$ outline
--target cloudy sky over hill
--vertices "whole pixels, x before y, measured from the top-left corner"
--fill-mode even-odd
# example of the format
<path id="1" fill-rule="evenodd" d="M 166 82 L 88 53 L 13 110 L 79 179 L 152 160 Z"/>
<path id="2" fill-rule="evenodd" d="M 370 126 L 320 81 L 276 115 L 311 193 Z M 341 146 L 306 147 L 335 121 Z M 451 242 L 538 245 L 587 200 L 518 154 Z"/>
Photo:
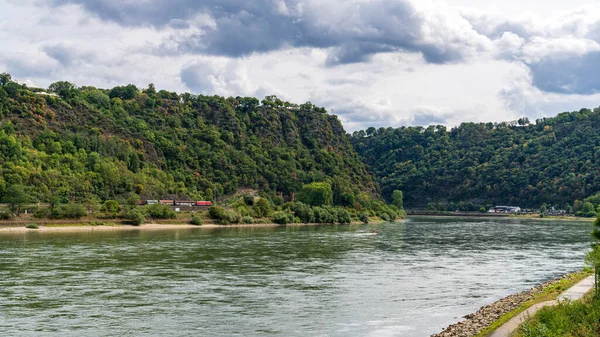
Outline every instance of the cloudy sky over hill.
<path id="1" fill-rule="evenodd" d="M 301 103 L 309 100 L 338 114 L 349 131 L 367 127 L 438 124 L 455 125 L 463 121 L 503 121 L 525 116 L 532 118 L 555 115 L 559 112 L 600 105 L 600 76 L 596 75 L 600 60 L 600 5 L 595 1 L 578 0 L 551 2 L 539 0 L 410 0 L 244 0 L 170 0 L 0 0 L 0 72 L 9 72 L 18 80 L 30 80 L 44 87 L 57 80 L 67 80 L 77 84 L 107 87 L 132 83 L 144 88 L 150 83 L 168 90 L 228 96 L 262 96 L 274 94 L 285 100 Z"/>

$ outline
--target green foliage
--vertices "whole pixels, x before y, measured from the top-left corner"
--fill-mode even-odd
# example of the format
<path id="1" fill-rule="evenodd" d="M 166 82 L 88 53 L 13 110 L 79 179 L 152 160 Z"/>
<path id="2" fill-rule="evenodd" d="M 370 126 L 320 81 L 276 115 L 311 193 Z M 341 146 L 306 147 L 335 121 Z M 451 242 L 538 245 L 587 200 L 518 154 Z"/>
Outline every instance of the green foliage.
<path id="1" fill-rule="evenodd" d="M 396 206 L 399 210 L 402 210 L 403 208 L 403 195 L 402 191 L 398 190 L 394 190 L 392 194 L 392 204 Z"/>
<path id="2" fill-rule="evenodd" d="M 369 218 L 369 214 L 366 212 L 361 212 L 359 216 L 359 220 L 366 224 L 368 224 L 370 220 Z"/>
<path id="3" fill-rule="evenodd" d="M 31 224 L 27 224 L 25 227 L 29 229 L 37 229 L 40 227 L 36 224 L 32 223 Z"/>
<path id="4" fill-rule="evenodd" d="M 17 216 L 21 213 L 21 209 L 25 204 L 33 202 L 34 198 L 29 195 L 25 190 L 25 186 L 18 184 L 14 184 L 9 187 L 6 191 L 2 202 L 8 203 L 10 207 L 11 211 L 17 214 Z"/>
<path id="5" fill-rule="evenodd" d="M 199 226 L 203 225 L 203 221 L 201 217 L 197 215 L 193 215 L 191 219 L 191 224 L 194 225 Z"/>
<path id="6" fill-rule="evenodd" d="M 314 206 L 329 206 L 333 204 L 333 193 L 332 189 L 331 184 L 324 182 L 315 182 L 303 186 L 298 196 L 298 200 L 304 203 Z"/>
<path id="7" fill-rule="evenodd" d="M 209 208 L 208 212 L 208 216 L 212 219 L 216 220 L 217 223 L 224 225 L 240 223 L 241 220 L 241 216 L 233 211 L 218 206 L 214 206 Z"/>
<path id="8" fill-rule="evenodd" d="M 600 331 L 600 300 L 597 298 L 581 301 L 562 301 L 556 306 L 543 308 L 538 311 L 533 319 L 525 322 L 520 329 L 520 335 L 524 337 L 548 337 L 571 336 L 591 337 L 598 336 L 598 331 Z"/>
<path id="9" fill-rule="evenodd" d="M 279 211 L 273 213 L 272 219 L 275 223 L 283 225 L 291 223 L 295 222 L 294 221 L 294 214 L 285 212 Z"/>
<path id="10" fill-rule="evenodd" d="M 381 219 L 386 222 L 390 222 L 391 221 L 391 217 L 386 213 L 382 213 L 380 216 Z"/>
<path id="11" fill-rule="evenodd" d="M 272 212 L 270 204 L 268 200 L 264 198 L 260 198 L 256 201 L 254 206 L 253 209 L 257 217 L 261 218 L 265 218 L 269 216 Z"/>
<path id="12" fill-rule="evenodd" d="M 84 208 L 81 204 L 68 203 L 68 204 L 61 205 L 51 210 L 50 216 L 55 219 L 78 219 L 85 216 L 87 214 Z"/>
<path id="13" fill-rule="evenodd" d="M 161 204 L 157 203 L 159 204 L 155 204 L 147 206 L 146 213 L 147 211 L 148 216 L 154 219 L 175 219 L 176 217 L 176 213 L 172 210 L 170 206 Z"/>
<path id="14" fill-rule="evenodd" d="M 145 221 L 145 216 L 143 212 L 137 207 L 134 207 L 127 211 L 126 217 L 132 225 L 137 226 L 138 226 L 142 225 Z"/>
<path id="15" fill-rule="evenodd" d="M 106 200 L 102 205 L 100 209 L 100 211 L 110 213 L 117 213 L 121 211 L 121 208 L 118 202 L 114 200 Z"/>
<path id="16" fill-rule="evenodd" d="M 133 85 L 104 90 L 91 87 L 79 87 L 67 82 L 55 82 L 49 89 L 60 97 L 43 95 L 14 82 L 7 73 L 0 77 L 0 157 L 3 167 L 0 173 L 0 198 L 11 185 L 26 185 L 28 194 L 42 202 L 50 202 L 58 192 L 61 204 L 70 201 L 80 203 L 89 198 L 99 201 L 117 200 L 126 205 L 133 205 L 134 197 L 142 199 L 178 199 L 209 200 L 234 193 L 243 187 L 264 191 L 276 206 L 282 202 L 279 192 L 286 197 L 301 190 L 303 185 L 316 181 L 331 181 L 336 187 L 336 204 L 344 203 L 348 206 L 359 193 L 377 196 L 378 188 L 355 152 L 339 120 L 311 103 L 295 105 L 270 96 L 262 105 L 258 99 L 245 97 L 228 98 L 157 91 L 152 85 L 141 91 Z"/>
<path id="17" fill-rule="evenodd" d="M 250 216 L 244 216 L 242 219 L 243 223 L 248 224 L 252 224 L 254 223 L 254 219 Z"/>
<path id="18" fill-rule="evenodd" d="M 533 124 L 518 121 L 502 123 L 465 123 L 451 129 L 441 126 L 370 129 L 371 135 L 364 131 L 358 131 L 352 135 L 352 142 L 356 151 L 370 167 L 381 187 L 384 198 L 391 201 L 393 190 L 403 190 L 405 207 L 423 207 L 431 202 L 456 203 L 461 202 L 484 206 L 489 203 L 495 205 L 517 205 L 523 208 L 536 208 L 543 204 L 570 204 L 576 199 L 581 200 L 600 190 L 600 169 L 597 145 L 600 141 L 600 109 L 585 109 L 568 113 L 562 113 L 555 117 L 539 119 Z M 581 210 L 574 204 L 575 212 Z"/>

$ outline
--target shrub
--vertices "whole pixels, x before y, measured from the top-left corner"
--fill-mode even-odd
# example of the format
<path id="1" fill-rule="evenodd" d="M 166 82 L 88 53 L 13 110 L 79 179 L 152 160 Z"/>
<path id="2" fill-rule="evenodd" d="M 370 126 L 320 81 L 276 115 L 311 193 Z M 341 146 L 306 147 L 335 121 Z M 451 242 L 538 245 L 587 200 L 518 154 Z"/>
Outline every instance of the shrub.
<path id="1" fill-rule="evenodd" d="M 338 208 L 337 213 L 337 220 L 339 223 L 346 224 L 351 222 L 351 216 L 349 212 L 346 209 L 342 208 Z"/>
<path id="2" fill-rule="evenodd" d="M 380 217 L 383 221 L 388 222 L 390 221 L 390 216 L 386 213 L 384 213 L 380 215 Z"/>
<path id="3" fill-rule="evenodd" d="M 36 224 L 32 224 L 34 223 L 30 224 L 27 224 L 25 227 L 29 229 L 37 229 L 40 227 Z"/>
<path id="4" fill-rule="evenodd" d="M 50 209 L 48 208 L 39 208 L 33 213 L 33 217 L 40 219 L 46 218 L 50 218 L 52 215 L 52 213 Z"/>
<path id="5" fill-rule="evenodd" d="M 250 216 L 244 216 L 242 219 L 242 221 L 246 224 L 250 224 L 254 223 L 254 219 Z"/>
<path id="6" fill-rule="evenodd" d="M 93 221 L 92 223 L 91 221 L 91 226 L 103 226 L 106 224 L 103 222 Z"/>
<path id="7" fill-rule="evenodd" d="M 117 213 L 121 211 L 121 210 L 120 206 L 118 202 L 114 200 L 108 200 L 104 202 L 100 209 L 102 212 L 111 213 Z"/>
<path id="8" fill-rule="evenodd" d="M 77 219 L 83 217 L 87 214 L 83 206 L 79 204 L 75 204 L 69 203 L 70 204 L 65 204 L 54 208 L 51 213 L 51 217 L 57 219 Z"/>
<path id="9" fill-rule="evenodd" d="M 201 217 L 197 215 L 193 216 L 192 216 L 191 220 L 191 224 L 194 225 L 199 226 L 203 225 L 203 222 Z"/>
<path id="10" fill-rule="evenodd" d="M 369 214 L 366 212 L 361 212 L 359 216 L 359 220 L 366 224 L 370 223 L 369 222 Z"/>
<path id="11" fill-rule="evenodd" d="M 297 217 L 301 219 L 302 222 L 307 223 L 312 223 L 316 222 L 315 218 L 315 214 L 313 210 L 310 205 L 305 204 L 301 202 L 297 202 L 292 205 L 291 204 L 291 209 Z"/>
<path id="12" fill-rule="evenodd" d="M 268 200 L 264 198 L 259 198 L 257 202 L 256 202 L 254 206 L 254 210 L 256 214 L 257 217 L 261 218 L 268 217 L 272 212 L 272 210 L 270 204 Z"/>
<path id="13" fill-rule="evenodd" d="M 279 211 L 273 213 L 272 219 L 275 223 L 283 225 L 291 223 L 293 223 L 294 219 L 294 218 L 293 214 L 285 212 Z"/>
<path id="14" fill-rule="evenodd" d="M 10 220 L 12 218 L 12 214 L 7 212 L 0 212 L 0 220 Z"/>
<path id="15" fill-rule="evenodd" d="M 209 208 L 208 212 L 209 218 L 217 220 L 217 224 L 228 225 L 226 224 L 238 223 L 241 221 L 241 217 L 233 211 L 224 209 L 224 208 L 216 206 L 212 206 L 214 207 Z"/>
<path id="16" fill-rule="evenodd" d="M 151 218 L 158 219 L 172 219 L 176 218 L 176 213 L 169 206 L 161 204 L 152 204 L 154 205 L 150 205 L 147 209 L 147 213 Z"/>
<path id="17" fill-rule="evenodd" d="M 130 223 L 135 226 L 139 226 L 145 222 L 145 216 L 142 211 L 138 208 L 132 208 L 127 212 L 126 216 Z"/>

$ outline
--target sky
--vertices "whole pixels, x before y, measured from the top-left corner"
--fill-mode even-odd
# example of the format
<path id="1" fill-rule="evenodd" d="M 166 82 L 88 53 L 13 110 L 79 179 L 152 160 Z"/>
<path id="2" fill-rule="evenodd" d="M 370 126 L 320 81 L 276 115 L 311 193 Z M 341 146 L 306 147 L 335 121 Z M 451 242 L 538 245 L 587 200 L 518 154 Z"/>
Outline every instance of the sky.
<path id="1" fill-rule="evenodd" d="M 600 65 L 600 2 L 587 0 L 554 1 L 526 0 L 169 0 L 0 0 L 0 72 L 8 72 L 17 80 L 45 87 L 54 82 L 64 80 L 83 86 L 106 88 L 132 83 L 143 89 L 153 82 L 158 89 L 207 95 L 264 97 L 270 94 L 295 103 L 311 102 L 339 116 L 347 131 L 376 127 L 441 124 L 451 126 L 466 122 L 497 122 L 514 120 L 526 116 L 532 120 L 582 108 L 593 108 L 600 105 L 600 76 L 595 74 Z"/>

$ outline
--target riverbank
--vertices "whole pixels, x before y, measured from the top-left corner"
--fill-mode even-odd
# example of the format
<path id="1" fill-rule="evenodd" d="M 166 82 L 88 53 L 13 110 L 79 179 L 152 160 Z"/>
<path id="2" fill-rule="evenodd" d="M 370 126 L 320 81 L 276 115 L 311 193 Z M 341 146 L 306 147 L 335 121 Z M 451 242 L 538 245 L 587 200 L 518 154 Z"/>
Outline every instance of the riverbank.
<path id="1" fill-rule="evenodd" d="M 441 332 L 430 337 L 483 337 L 487 336 L 512 318 L 536 304 L 555 299 L 565 290 L 571 287 L 592 273 L 588 271 L 578 271 L 540 284 L 528 290 L 518 293 L 510 295 L 484 307 L 480 308 L 477 312 L 464 316 L 465 320 L 459 322 L 451 325 Z"/>
<path id="2" fill-rule="evenodd" d="M 283 225 L 272 223 L 248 224 L 234 224 L 228 225 L 206 224 L 200 226 L 188 224 L 158 223 L 150 223 L 137 226 L 112 223 L 112 224 L 94 226 L 88 223 L 71 223 L 61 224 L 55 223 L 47 225 L 41 225 L 36 228 L 27 228 L 23 225 L 19 226 L 10 226 L 0 227 L 0 233 L 14 233 L 37 232 L 82 232 L 105 231 L 150 230 L 181 229 L 207 229 L 230 228 L 275 227 L 291 227 L 308 226 L 331 225 L 333 224 L 301 223 L 296 223 Z M 363 222 L 353 222 L 346 225 L 361 225 Z M 399 222 L 403 220 L 395 220 Z"/>

